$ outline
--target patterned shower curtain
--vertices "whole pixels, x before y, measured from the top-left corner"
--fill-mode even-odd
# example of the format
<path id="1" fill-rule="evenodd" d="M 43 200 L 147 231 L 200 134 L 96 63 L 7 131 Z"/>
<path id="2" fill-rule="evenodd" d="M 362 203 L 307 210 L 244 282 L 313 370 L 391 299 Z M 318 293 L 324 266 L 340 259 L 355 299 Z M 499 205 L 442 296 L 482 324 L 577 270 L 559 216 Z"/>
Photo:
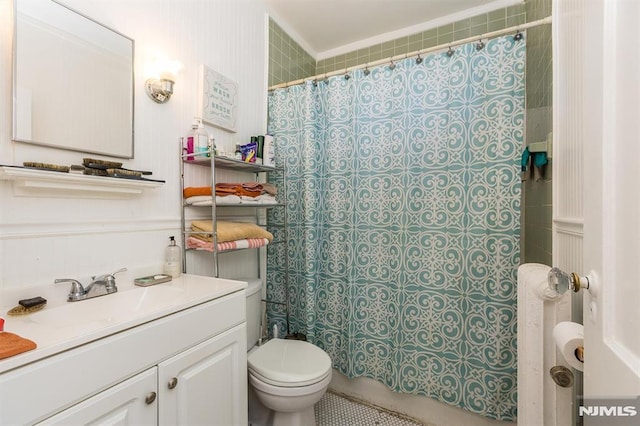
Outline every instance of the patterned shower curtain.
<path id="1" fill-rule="evenodd" d="M 452 57 L 440 52 L 425 57 L 419 65 L 414 58 L 371 69 L 368 75 L 362 70 L 354 71 L 349 79 L 339 76 L 323 81 L 276 90 L 269 98 L 269 132 L 275 136 L 277 162 L 286 169 L 287 244 L 272 246 L 268 264 L 268 299 L 285 301 L 285 267 L 288 271 L 291 332 L 302 332 L 331 356 L 334 367 L 349 377 L 364 376 L 378 380 L 397 392 L 424 395 L 498 420 L 516 420 L 516 274 L 519 261 L 520 204 L 520 154 L 523 144 L 525 85 L 525 43 L 509 36 L 489 41 L 481 51 L 473 44 L 458 47 Z M 268 304 L 269 325 L 285 330 L 284 308 L 280 305 Z M 284 221 L 283 215 L 273 212 L 271 220 Z M 288 264 L 283 252 L 288 249 Z"/>

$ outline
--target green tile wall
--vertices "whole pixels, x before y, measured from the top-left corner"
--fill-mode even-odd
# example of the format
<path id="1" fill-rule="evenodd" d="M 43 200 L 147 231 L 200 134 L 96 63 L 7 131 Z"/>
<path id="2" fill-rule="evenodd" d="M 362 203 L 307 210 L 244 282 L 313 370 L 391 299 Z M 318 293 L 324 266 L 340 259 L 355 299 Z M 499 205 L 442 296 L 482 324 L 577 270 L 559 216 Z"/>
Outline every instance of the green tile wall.
<path id="1" fill-rule="evenodd" d="M 270 19 L 269 50 L 269 86 L 296 80 L 394 56 L 442 44 L 480 34 L 505 28 L 526 22 L 525 4 L 502 9 L 442 26 L 419 33 L 318 61 L 317 62 L 276 23 Z"/>
<path id="2" fill-rule="evenodd" d="M 528 142 L 536 142 L 544 139 L 545 134 L 552 131 L 552 36 L 550 25 L 544 25 L 527 30 L 526 110 L 527 116 L 527 131 L 526 136 Z M 544 178 L 537 180 L 529 179 L 523 183 L 523 227 L 522 244 L 524 256 L 522 261 L 528 263 L 534 262 L 552 265 L 552 159 L 547 166 Z M 552 0 L 526 0 L 526 11 L 527 21 L 537 20 L 552 15 L 551 6 Z"/>
<path id="3" fill-rule="evenodd" d="M 269 27 L 269 86 L 296 80 L 316 75 L 316 62 L 312 56 L 308 53 L 285 32 L 272 20 L 270 20 Z"/>
<path id="4" fill-rule="evenodd" d="M 473 36 L 521 24 L 526 22 L 525 4 L 513 6 L 459 21 L 412 35 L 403 37 L 366 48 L 318 61 L 316 69 L 317 74 L 326 73 L 357 65 L 440 45 Z"/>

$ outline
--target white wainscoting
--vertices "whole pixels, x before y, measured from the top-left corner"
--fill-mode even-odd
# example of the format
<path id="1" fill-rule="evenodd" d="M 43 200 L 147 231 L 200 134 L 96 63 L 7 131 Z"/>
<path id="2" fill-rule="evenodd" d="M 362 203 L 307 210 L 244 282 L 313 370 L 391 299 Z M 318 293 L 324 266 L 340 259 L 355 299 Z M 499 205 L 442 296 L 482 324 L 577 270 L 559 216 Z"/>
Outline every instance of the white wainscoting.
<path id="1" fill-rule="evenodd" d="M 583 0 L 559 0 L 553 2 L 553 106 L 554 120 L 553 131 L 554 139 L 553 148 L 554 168 L 553 191 L 553 265 L 567 272 L 583 273 L 583 226 L 584 222 L 583 175 L 585 168 L 583 153 L 582 115 L 583 71 L 584 54 L 582 49 L 575 49 L 575 41 L 582 33 L 584 25 L 584 18 L 578 11 Z M 574 370 L 576 378 L 571 399 L 564 393 L 556 399 L 556 406 L 553 415 L 555 419 L 554 425 L 574 425 L 575 397 L 582 393 L 582 374 Z M 565 318 L 558 317 L 558 321 L 569 320 L 582 323 L 582 296 L 578 294 L 571 294 L 571 313 Z M 557 364 L 562 364 L 563 360 L 560 354 L 556 351 Z M 547 389 L 554 389 L 556 385 L 550 384 Z"/>

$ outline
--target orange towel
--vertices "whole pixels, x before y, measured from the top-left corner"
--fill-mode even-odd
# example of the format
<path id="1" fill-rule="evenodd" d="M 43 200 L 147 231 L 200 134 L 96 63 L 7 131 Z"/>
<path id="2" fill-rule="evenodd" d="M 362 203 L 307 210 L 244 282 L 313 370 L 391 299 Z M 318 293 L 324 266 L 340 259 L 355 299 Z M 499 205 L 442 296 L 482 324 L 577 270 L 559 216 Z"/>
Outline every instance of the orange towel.
<path id="1" fill-rule="evenodd" d="M 37 346 L 33 341 L 23 338 L 15 334 L 7 332 L 0 332 L 0 359 L 3 359 L 9 357 L 28 351 L 35 349 Z"/>
<path id="2" fill-rule="evenodd" d="M 239 185 L 235 183 L 216 183 L 215 189 L 216 189 L 216 196 L 235 195 L 239 195 L 237 191 Z"/>
<path id="3" fill-rule="evenodd" d="M 253 197 L 256 197 L 262 194 L 263 190 L 263 185 L 259 183 L 253 182 L 249 182 L 251 183 L 244 183 L 242 184 L 240 189 L 241 195 Z"/>
<path id="4" fill-rule="evenodd" d="M 264 193 L 268 193 L 274 195 L 277 193 L 275 186 L 267 183 L 248 182 L 246 183 L 216 183 L 215 188 L 215 192 L 216 196 L 236 195 L 239 196 L 258 197 Z M 185 199 L 195 196 L 212 196 L 212 187 L 186 187 L 183 191 L 183 195 Z"/>
<path id="5" fill-rule="evenodd" d="M 212 189 L 209 185 L 209 187 L 188 187 L 184 188 L 183 193 L 184 198 L 188 198 L 194 196 L 211 196 L 212 194 Z"/>
<path id="6" fill-rule="evenodd" d="M 262 194 L 263 190 L 263 185 L 259 183 L 255 182 L 249 182 L 245 183 L 216 183 L 215 187 L 217 196 L 233 195 L 242 196 L 256 197 Z"/>

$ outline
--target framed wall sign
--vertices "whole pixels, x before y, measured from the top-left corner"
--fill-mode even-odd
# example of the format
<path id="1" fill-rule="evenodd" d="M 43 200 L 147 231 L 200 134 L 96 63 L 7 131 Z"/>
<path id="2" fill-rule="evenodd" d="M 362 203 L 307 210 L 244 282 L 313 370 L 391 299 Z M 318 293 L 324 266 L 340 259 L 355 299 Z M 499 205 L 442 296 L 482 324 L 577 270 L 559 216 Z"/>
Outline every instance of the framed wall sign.
<path id="1" fill-rule="evenodd" d="M 237 111 L 238 87 L 237 83 L 202 64 L 200 71 L 201 100 L 200 104 L 202 107 L 202 120 L 206 123 L 236 133 Z"/>

